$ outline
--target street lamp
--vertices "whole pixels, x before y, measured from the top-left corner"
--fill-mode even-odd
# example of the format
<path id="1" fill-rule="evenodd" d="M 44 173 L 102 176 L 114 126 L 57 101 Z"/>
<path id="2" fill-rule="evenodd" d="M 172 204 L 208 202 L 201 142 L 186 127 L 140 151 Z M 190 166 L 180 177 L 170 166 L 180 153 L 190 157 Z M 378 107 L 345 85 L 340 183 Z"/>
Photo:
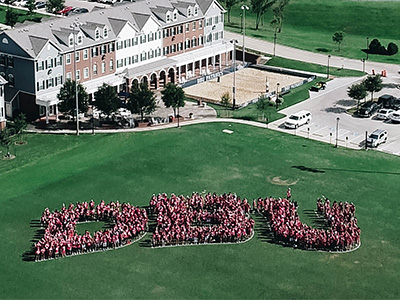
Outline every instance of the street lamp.
<path id="1" fill-rule="evenodd" d="M 245 21 L 245 11 L 250 9 L 249 8 L 247 5 L 242 5 L 241 8 L 243 12 L 242 17 L 243 15 L 243 67 L 245 63 L 245 26 L 246 28 Z"/>
<path id="2" fill-rule="evenodd" d="M 329 79 L 329 64 L 331 56 L 329 53 L 328 57 L 327 70 L 327 79 Z"/>
<path id="3" fill-rule="evenodd" d="M 366 45 L 367 55 L 366 59 L 368 60 L 368 56 L 369 42 L 369 37 L 366 37 Z"/>
<path id="4" fill-rule="evenodd" d="M 364 74 L 365 72 L 365 63 L 366 59 L 364 58 L 361 59 L 361 60 L 363 64 L 363 70 L 362 68 Z"/>
<path id="5" fill-rule="evenodd" d="M 338 137 L 339 123 L 340 119 L 338 116 L 336 119 L 336 141 L 335 146 L 337 149 L 338 145 Z"/>
<path id="6" fill-rule="evenodd" d="M 233 54 L 233 105 L 232 109 L 234 110 L 235 109 L 236 101 L 236 80 L 235 76 L 236 70 L 236 45 L 238 42 L 238 40 L 234 39 L 229 41 L 234 45 Z"/>
<path id="7" fill-rule="evenodd" d="M 75 22 L 69 26 L 73 29 L 73 35 L 74 55 L 74 71 L 75 87 L 75 91 L 76 111 L 76 135 L 79 135 L 79 113 L 78 94 L 78 87 L 76 75 L 77 75 L 77 69 L 76 50 L 76 39 L 75 30 L 77 27 L 78 29 L 80 24 L 77 22 Z"/>
<path id="8" fill-rule="evenodd" d="M 276 96 L 275 105 L 276 103 L 276 109 L 278 109 L 278 103 L 279 93 L 279 89 L 280 83 L 279 82 L 275 85 L 277 85 Z"/>

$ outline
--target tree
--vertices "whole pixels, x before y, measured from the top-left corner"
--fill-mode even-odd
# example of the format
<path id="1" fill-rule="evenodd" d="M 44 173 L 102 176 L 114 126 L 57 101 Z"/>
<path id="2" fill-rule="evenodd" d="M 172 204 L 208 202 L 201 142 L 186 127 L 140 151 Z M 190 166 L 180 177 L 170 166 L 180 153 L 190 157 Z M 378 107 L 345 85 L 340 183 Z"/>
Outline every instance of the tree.
<path id="1" fill-rule="evenodd" d="M 13 128 L 7 128 L 7 127 L 0 131 L 0 144 L 7 149 L 7 152 L 6 157 L 11 157 L 11 155 L 9 149 L 10 146 L 12 142 L 13 136 L 15 132 Z"/>
<path id="2" fill-rule="evenodd" d="M 9 7 L 7 7 L 5 19 L 5 24 L 10 26 L 13 27 L 17 23 L 18 19 L 18 13 L 13 9 Z"/>
<path id="3" fill-rule="evenodd" d="M 156 98 L 153 92 L 148 89 L 148 85 L 146 82 L 138 84 L 135 80 L 132 85 L 128 103 L 127 104 L 127 108 L 133 113 L 140 114 L 141 118 L 141 122 L 143 122 L 144 113 L 149 114 L 155 111 L 156 107 Z"/>
<path id="4" fill-rule="evenodd" d="M 174 117 L 176 117 L 176 109 L 180 107 L 184 107 L 185 104 L 184 99 L 184 92 L 182 88 L 172 83 L 168 83 L 165 87 L 161 92 L 162 96 L 162 100 L 167 108 L 172 107 L 174 113 Z"/>
<path id="5" fill-rule="evenodd" d="M 252 10 L 256 15 L 256 25 L 255 29 L 258 30 L 261 19 L 264 14 L 269 8 L 273 6 L 277 0 L 251 0 L 251 4 Z"/>
<path id="6" fill-rule="evenodd" d="M 376 92 L 380 91 L 382 88 L 382 80 L 380 75 L 374 75 L 376 76 L 370 75 L 363 81 L 363 85 L 364 85 L 366 90 L 371 93 L 371 102 L 373 99 L 373 93 Z"/>
<path id="7" fill-rule="evenodd" d="M 26 8 L 27 6 L 30 15 L 33 16 L 35 8 L 36 8 L 35 4 L 35 0 L 28 0 L 27 3 Z"/>
<path id="8" fill-rule="evenodd" d="M 337 32 L 336 31 L 332 37 L 333 42 L 337 43 L 338 45 L 338 50 L 340 53 L 341 48 L 341 44 L 343 41 L 344 37 L 344 33 L 340 31 Z"/>
<path id="9" fill-rule="evenodd" d="M 14 120 L 14 126 L 15 132 L 19 137 L 20 142 L 21 142 L 23 133 L 24 131 L 27 127 L 26 117 L 24 113 L 20 113 Z"/>
<path id="10" fill-rule="evenodd" d="M 273 9 L 274 18 L 273 19 L 271 22 L 271 24 L 274 28 L 276 33 L 281 33 L 283 23 L 284 15 L 283 16 L 284 9 L 289 3 L 290 0 L 278 0 L 277 6 Z"/>
<path id="11" fill-rule="evenodd" d="M 71 114 L 75 121 L 76 99 L 76 85 L 74 80 L 67 79 L 64 83 L 59 92 L 57 96 L 60 101 L 58 105 L 60 111 Z M 88 95 L 85 89 L 81 83 L 78 83 L 78 102 L 79 112 L 85 113 L 88 108 Z"/>
<path id="12" fill-rule="evenodd" d="M 354 84 L 350 87 L 348 89 L 347 93 L 349 97 L 355 100 L 357 100 L 357 109 L 358 109 L 360 104 L 360 100 L 365 98 L 367 94 L 367 91 L 364 84 L 360 83 L 362 84 Z"/>
<path id="13" fill-rule="evenodd" d="M 109 85 L 105 83 L 102 84 L 94 94 L 94 100 L 95 98 L 94 106 L 108 116 L 112 113 L 117 111 L 119 107 L 119 98 L 116 92 L 114 87 Z"/>
<path id="14" fill-rule="evenodd" d="M 227 108 L 231 106 L 231 100 L 229 92 L 225 92 L 221 97 L 221 102 L 220 100 L 221 105 L 225 108 L 225 112 L 227 112 Z M 227 115 L 227 113 L 224 114 Z"/>
<path id="15" fill-rule="evenodd" d="M 262 118 L 263 120 L 265 119 L 265 115 L 264 117 L 265 112 L 268 108 L 269 106 L 269 97 L 268 97 L 265 95 L 260 95 L 260 96 L 256 105 L 257 110 L 259 110 L 262 114 Z"/>
<path id="16" fill-rule="evenodd" d="M 228 20 L 229 24 L 231 21 L 230 17 L 231 15 L 231 11 L 232 7 L 238 3 L 240 1 L 236 0 L 224 0 L 223 2 L 225 5 L 228 15 Z"/>
<path id="17" fill-rule="evenodd" d="M 63 0 L 47 0 L 47 4 L 46 8 L 47 12 L 53 13 L 57 12 L 61 10 L 65 7 L 65 1 Z"/>

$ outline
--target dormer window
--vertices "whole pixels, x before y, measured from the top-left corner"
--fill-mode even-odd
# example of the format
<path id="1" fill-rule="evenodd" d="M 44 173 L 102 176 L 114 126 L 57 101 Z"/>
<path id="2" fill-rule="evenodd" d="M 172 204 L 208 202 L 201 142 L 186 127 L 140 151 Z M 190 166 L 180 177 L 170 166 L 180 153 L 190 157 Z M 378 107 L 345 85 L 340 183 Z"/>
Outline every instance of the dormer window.
<path id="1" fill-rule="evenodd" d="M 71 34 L 69 35 L 68 44 L 70 47 L 74 45 L 74 39 L 73 34 Z"/>
<path id="2" fill-rule="evenodd" d="M 198 7 L 199 6 L 195 5 L 194 10 L 194 15 L 197 16 L 198 14 Z"/>
<path id="3" fill-rule="evenodd" d="M 106 38 L 108 37 L 108 28 L 106 27 L 104 27 L 103 32 L 103 37 Z"/>
<path id="4" fill-rule="evenodd" d="M 173 20 L 176 21 L 177 19 L 177 11 L 175 10 L 173 14 Z"/>
<path id="5" fill-rule="evenodd" d="M 80 45 L 83 43 L 83 37 L 81 33 L 80 32 L 77 36 L 77 44 Z"/>
<path id="6" fill-rule="evenodd" d="M 170 12 L 167 12 L 166 17 L 166 22 L 170 22 L 171 20 Z"/>
<path id="7" fill-rule="evenodd" d="M 192 13 L 190 5 L 187 10 L 187 14 L 189 18 L 191 15 L 191 11 Z"/>
<path id="8" fill-rule="evenodd" d="M 95 40 L 98 40 L 100 37 L 100 32 L 99 28 L 96 28 L 95 33 Z"/>

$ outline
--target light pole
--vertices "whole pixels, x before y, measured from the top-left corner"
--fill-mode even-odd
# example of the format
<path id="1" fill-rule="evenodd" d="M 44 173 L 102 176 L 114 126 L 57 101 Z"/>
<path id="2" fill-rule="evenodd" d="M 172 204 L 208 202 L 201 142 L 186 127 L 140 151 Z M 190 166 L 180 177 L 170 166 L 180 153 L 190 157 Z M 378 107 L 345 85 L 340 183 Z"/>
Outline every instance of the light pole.
<path id="1" fill-rule="evenodd" d="M 241 8 L 243 12 L 242 14 L 243 18 L 243 46 L 242 44 L 243 48 L 243 67 L 245 63 L 245 27 L 246 29 L 245 20 L 245 11 L 250 9 L 249 8 L 247 5 L 242 5 Z"/>
<path id="2" fill-rule="evenodd" d="M 330 68 L 329 64 L 331 56 L 329 53 L 328 57 L 327 70 L 327 79 L 329 79 L 329 66 Z"/>
<path id="3" fill-rule="evenodd" d="M 234 45 L 233 54 L 233 103 L 232 110 L 236 109 L 235 108 L 236 102 L 236 80 L 235 76 L 236 70 L 236 45 L 238 42 L 238 40 L 234 39 L 229 41 Z"/>
<path id="4" fill-rule="evenodd" d="M 279 93 L 279 89 L 280 83 L 279 82 L 275 85 L 277 85 L 276 95 L 276 99 L 275 103 L 276 105 L 276 109 L 278 109 L 278 103 Z"/>
<path id="5" fill-rule="evenodd" d="M 277 34 L 275 29 L 274 36 L 274 40 L 273 51 L 273 55 L 275 58 L 276 50 L 276 44 Z"/>
<path id="6" fill-rule="evenodd" d="M 366 59 L 368 60 L 368 56 L 369 42 L 369 37 L 366 37 L 366 45 L 367 55 Z"/>
<path id="7" fill-rule="evenodd" d="M 365 72 L 365 63 L 366 59 L 364 58 L 361 59 L 361 60 L 363 64 L 363 70 L 362 68 L 364 74 Z"/>
<path id="8" fill-rule="evenodd" d="M 73 31 L 73 35 L 74 55 L 74 71 L 75 87 L 75 91 L 76 111 L 76 135 L 79 135 L 79 110 L 78 97 L 78 93 L 77 74 L 77 70 L 76 51 L 76 38 L 75 31 L 76 27 L 80 28 L 79 27 L 80 24 L 78 22 L 74 22 L 70 27 L 71 27 Z"/>
<path id="9" fill-rule="evenodd" d="M 338 137 L 339 123 L 340 119 L 338 116 L 336 119 L 336 139 L 335 148 L 339 147 L 338 146 Z"/>

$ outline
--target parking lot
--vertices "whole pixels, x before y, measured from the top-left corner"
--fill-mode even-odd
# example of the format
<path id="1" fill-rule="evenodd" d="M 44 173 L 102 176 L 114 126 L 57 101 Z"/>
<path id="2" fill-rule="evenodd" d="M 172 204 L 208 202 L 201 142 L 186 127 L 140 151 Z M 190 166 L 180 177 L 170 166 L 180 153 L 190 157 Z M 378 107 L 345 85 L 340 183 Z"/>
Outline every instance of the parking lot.
<path id="1" fill-rule="evenodd" d="M 347 147 L 357 149 L 363 148 L 365 139 L 366 131 L 369 134 L 376 129 L 384 129 L 388 131 L 388 141 L 377 148 L 377 150 L 398 155 L 400 155 L 400 124 L 394 124 L 390 122 L 378 120 L 374 117 L 370 118 L 360 118 L 349 115 L 346 111 L 357 104 L 354 100 L 350 99 L 347 95 L 347 87 L 362 80 L 359 78 L 337 78 L 328 82 L 326 90 L 318 92 L 310 92 L 310 99 L 280 111 L 288 116 L 269 124 L 269 127 L 280 131 L 305 137 L 333 144 L 333 146 L 336 142 L 336 135 L 339 147 Z M 297 129 L 288 129 L 283 126 L 289 115 L 297 112 L 301 110 L 309 110 L 312 114 L 312 120 L 310 124 L 301 126 Z M 374 98 L 384 94 L 390 94 L 396 97 L 400 97 L 400 90 L 392 82 L 399 84 L 399 78 L 384 79 L 385 87 L 379 92 L 374 94 Z M 369 94 L 366 99 L 371 99 Z"/>

